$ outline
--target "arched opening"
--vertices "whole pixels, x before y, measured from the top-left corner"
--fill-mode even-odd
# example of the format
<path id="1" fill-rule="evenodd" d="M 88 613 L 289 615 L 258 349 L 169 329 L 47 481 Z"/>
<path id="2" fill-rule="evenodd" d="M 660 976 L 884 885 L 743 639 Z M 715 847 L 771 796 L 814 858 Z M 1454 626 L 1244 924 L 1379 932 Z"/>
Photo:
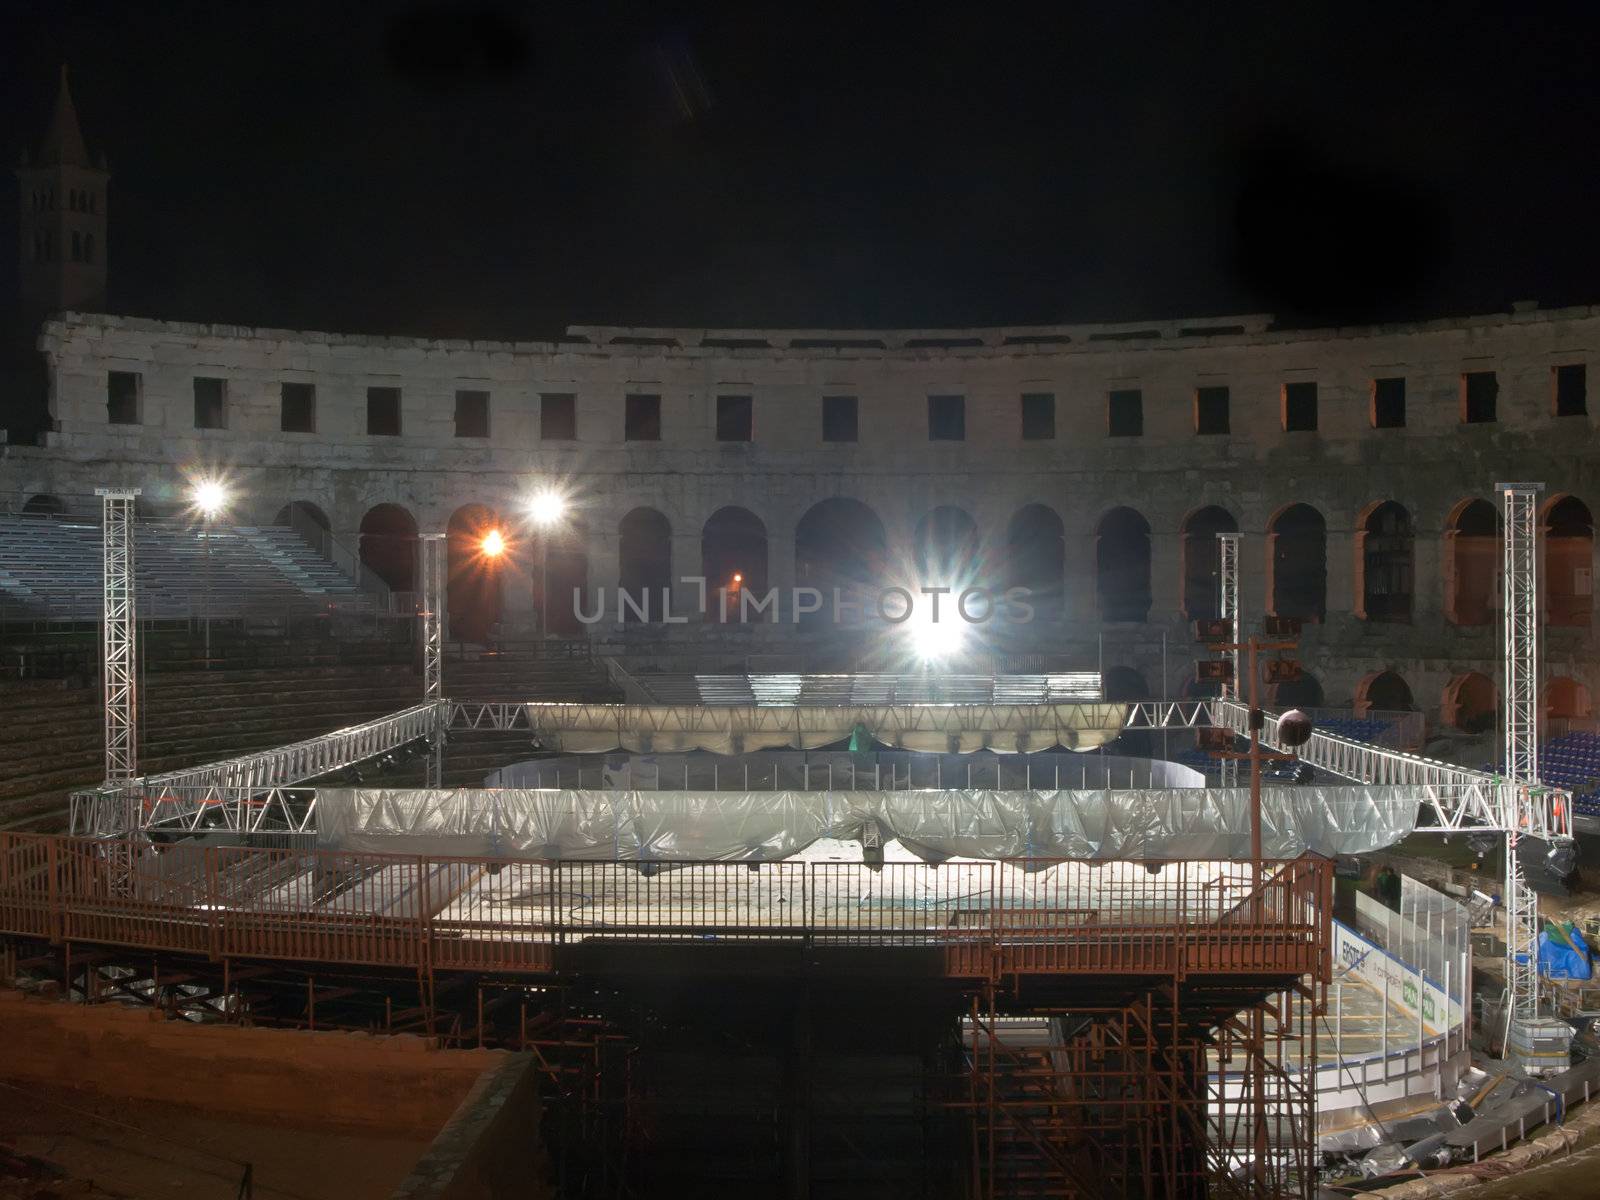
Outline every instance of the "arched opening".
<path id="1" fill-rule="evenodd" d="M 325 512 L 316 504 L 306 501 L 296 500 L 280 508 L 273 521 L 274 525 L 294 528 L 303 534 L 311 530 L 319 530 L 326 534 L 331 528 L 331 524 Z"/>
<path id="2" fill-rule="evenodd" d="M 484 538 L 493 530 L 503 534 L 497 513 L 483 504 L 468 504 L 457 509 L 448 520 L 446 529 L 447 585 L 446 613 L 450 636 L 458 640 L 487 643 L 502 614 L 501 576 L 506 567 L 505 554 L 489 555 L 483 549 Z"/>
<path id="3" fill-rule="evenodd" d="M 362 562 L 392 590 L 410 592 L 417 590 L 416 569 L 417 526 L 414 517 L 403 507 L 389 502 L 375 506 L 364 515 L 360 524 L 359 555 Z"/>
<path id="4" fill-rule="evenodd" d="M 1129 666 L 1115 666 L 1105 670 L 1102 676 L 1102 694 L 1105 701 L 1115 703 L 1142 701 L 1152 699 L 1152 692 L 1142 673 Z"/>
<path id="5" fill-rule="evenodd" d="M 1588 507 L 1574 495 L 1554 498 L 1546 508 L 1544 517 L 1546 616 L 1547 624 L 1555 626 L 1586 626 L 1590 624 L 1592 603 L 1593 519 Z"/>
<path id="6" fill-rule="evenodd" d="M 1591 715 L 1591 700 L 1588 688 L 1573 678 L 1562 676 L 1555 676 L 1550 679 L 1545 689 L 1544 700 L 1545 719 L 1552 721 L 1570 721 L 1587 720 Z"/>
<path id="7" fill-rule="evenodd" d="M 1150 571 L 1150 527 L 1142 515 L 1130 508 L 1121 507 L 1110 510 L 1102 517 L 1097 530 L 1096 546 L 1097 596 L 1101 619 L 1106 622 L 1142 622 L 1146 620 L 1151 604 Z"/>
<path id="8" fill-rule="evenodd" d="M 1295 503 L 1281 510 L 1268 524 L 1268 602 L 1270 615 L 1315 623 L 1321 623 L 1326 617 L 1326 522 L 1321 513 L 1310 505 Z"/>
<path id="9" fill-rule="evenodd" d="M 671 585 L 671 529 L 667 517 L 653 509 L 640 507 L 628 513 L 619 524 L 621 588 L 633 602 L 623 604 L 625 621 L 632 623 L 642 620 L 659 624 L 666 615 L 667 595 Z"/>
<path id="10" fill-rule="evenodd" d="M 543 616 L 544 632 L 569 638 L 581 636 L 585 627 L 578 615 L 581 598 L 588 589 L 587 524 L 579 517 L 568 515 L 554 529 L 537 531 L 533 540 L 533 552 L 540 555 L 536 580 L 536 596 Z M 547 546 L 541 546 L 539 538 L 547 539 Z"/>
<path id="11" fill-rule="evenodd" d="M 1357 715 L 1364 717 L 1373 711 L 1413 711 L 1415 707 L 1410 688 L 1399 674 L 1386 670 L 1372 673 L 1363 678 L 1357 687 L 1353 706 Z"/>
<path id="12" fill-rule="evenodd" d="M 1182 526 L 1181 549 L 1183 582 L 1182 603 L 1184 613 L 1189 620 L 1211 619 L 1220 615 L 1220 548 L 1216 534 L 1238 531 L 1237 521 L 1226 510 L 1216 506 L 1208 506 L 1191 513 Z"/>
<path id="13" fill-rule="evenodd" d="M 1386 501 L 1371 507 L 1358 527 L 1356 552 L 1358 569 L 1357 590 L 1360 606 L 1356 616 L 1372 622 L 1403 623 L 1411 621 L 1413 607 L 1414 575 L 1413 561 L 1414 535 L 1410 513 L 1396 502 Z"/>
<path id="14" fill-rule="evenodd" d="M 741 507 L 730 506 L 717 509 L 705 523 L 702 533 L 702 572 L 706 581 L 707 619 L 714 622 L 739 623 L 742 609 L 741 596 L 748 590 L 756 601 L 766 596 L 768 573 L 768 547 L 765 526 L 756 515 Z M 772 619 L 768 616 L 752 616 L 752 620 Z"/>
<path id="15" fill-rule="evenodd" d="M 1055 510 L 1040 504 L 1030 504 L 1018 510 L 1009 523 L 1007 533 L 1007 565 L 1005 588 L 1026 588 L 1030 593 L 1029 602 L 1035 608 L 1035 620 L 1058 621 L 1062 614 L 1065 559 L 1064 526 Z"/>
<path id="16" fill-rule="evenodd" d="M 951 506 L 941 506 L 933 509 L 919 521 L 914 534 L 914 556 L 919 579 L 929 585 L 950 587 L 957 591 L 977 583 L 979 546 L 979 535 L 974 521 L 964 510 Z"/>
<path id="17" fill-rule="evenodd" d="M 1473 734 L 1486 732 L 1496 725 L 1497 702 L 1494 684 L 1488 677 L 1477 671 L 1454 676 L 1445 686 L 1441 701 L 1440 721 L 1449 726 Z"/>
<path id="18" fill-rule="evenodd" d="M 1458 504 L 1447 523 L 1444 560 L 1445 616 L 1455 624 L 1468 626 L 1489 624 L 1494 611 L 1500 546 L 1498 516 L 1493 505 L 1482 499 L 1472 499 Z"/>
<path id="19" fill-rule="evenodd" d="M 1309 672 L 1303 671 L 1298 679 L 1275 683 L 1269 686 L 1269 701 L 1272 706 L 1283 709 L 1294 708 L 1317 708 L 1325 703 L 1324 691 L 1318 679 Z"/>
<path id="20" fill-rule="evenodd" d="M 820 613 L 802 615 L 802 624 L 820 624 L 826 612 L 831 620 L 833 589 L 837 588 L 842 598 L 865 604 L 870 600 L 870 591 L 882 583 L 887 543 L 883 525 L 872 509 L 856 500 L 835 497 L 812 506 L 798 522 L 795 538 L 796 586 L 816 588 L 825 599 Z"/>
<path id="21" fill-rule="evenodd" d="M 67 511 L 66 503 L 59 497 L 51 494 L 38 494 L 31 497 L 23 504 L 21 512 L 23 516 L 56 517 L 65 515 Z"/>

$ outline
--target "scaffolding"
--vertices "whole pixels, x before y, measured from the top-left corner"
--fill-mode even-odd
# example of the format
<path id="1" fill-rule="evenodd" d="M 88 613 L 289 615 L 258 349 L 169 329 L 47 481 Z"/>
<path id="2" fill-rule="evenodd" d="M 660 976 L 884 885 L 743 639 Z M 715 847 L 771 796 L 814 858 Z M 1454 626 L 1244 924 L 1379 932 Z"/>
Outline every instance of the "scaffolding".
<path id="1" fill-rule="evenodd" d="M 1222 687 L 1223 696 L 1237 701 L 1242 700 L 1240 647 L 1242 640 L 1242 629 L 1239 586 L 1239 561 L 1240 535 L 1236 532 L 1218 533 L 1219 593 L 1219 617 L 1230 625 L 1229 642 L 1234 647 L 1229 653 L 1231 664 L 1231 677 Z M 1224 786 L 1238 786 L 1240 759 L 1225 756 L 1221 761 L 1221 781 Z"/>
<path id="2" fill-rule="evenodd" d="M 96 492 L 102 499 L 103 608 L 102 665 L 104 716 L 105 783 L 119 784 L 136 778 L 138 721 L 136 666 L 137 635 L 134 568 L 135 564 L 134 509 L 140 489 L 100 488 Z"/>

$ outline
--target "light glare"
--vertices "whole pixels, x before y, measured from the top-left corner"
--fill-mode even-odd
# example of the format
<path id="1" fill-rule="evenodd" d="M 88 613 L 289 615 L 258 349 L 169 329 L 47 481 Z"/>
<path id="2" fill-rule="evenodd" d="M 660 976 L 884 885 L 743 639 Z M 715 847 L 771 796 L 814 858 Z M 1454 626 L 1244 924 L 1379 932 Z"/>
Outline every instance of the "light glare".
<path id="1" fill-rule="evenodd" d="M 226 506 L 229 499 L 228 489 L 218 480 L 201 480 L 194 484 L 191 490 L 191 502 L 196 510 L 208 518 L 216 517 Z"/>
<path id="2" fill-rule="evenodd" d="M 503 554 L 506 548 L 504 537 L 498 529 L 492 529 L 482 538 L 481 545 L 482 554 L 490 558 L 495 558 Z"/>
<path id="3" fill-rule="evenodd" d="M 960 650 L 966 635 L 966 623 L 955 613 L 942 610 L 937 619 L 919 608 L 911 617 L 906 626 L 914 656 L 923 663 L 935 663 L 945 661 Z"/>
<path id="4" fill-rule="evenodd" d="M 532 496 L 528 505 L 528 510 L 535 523 L 542 526 L 550 526 L 561 520 L 567 507 L 566 499 L 559 493 L 551 489 L 543 489 Z"/>

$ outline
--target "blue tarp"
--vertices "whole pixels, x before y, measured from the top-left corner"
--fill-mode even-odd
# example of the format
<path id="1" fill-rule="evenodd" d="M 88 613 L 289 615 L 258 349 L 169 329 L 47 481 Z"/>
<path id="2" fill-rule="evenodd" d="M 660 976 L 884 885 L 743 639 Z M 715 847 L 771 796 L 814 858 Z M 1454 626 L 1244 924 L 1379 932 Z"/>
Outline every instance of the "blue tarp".
<path id="1" fill-rule="evenodd" d="M 1592 970 L 1589 947 L 1577 931 L 1573 929 L 1567 932 L 1577 949 L 1564 945 L 1560 941 L 1552 939 L 1547 931 L 1540 932 L 1538 944 L 1538 960 L 1541 973 L 1549 978 L 1588 980 L 1592 978 Z"/>

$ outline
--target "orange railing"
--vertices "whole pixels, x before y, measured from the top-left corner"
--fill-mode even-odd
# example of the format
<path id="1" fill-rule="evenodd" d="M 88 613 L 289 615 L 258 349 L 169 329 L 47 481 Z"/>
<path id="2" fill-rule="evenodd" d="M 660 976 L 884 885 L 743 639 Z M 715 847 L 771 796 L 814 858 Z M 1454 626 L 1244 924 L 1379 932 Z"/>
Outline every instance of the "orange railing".
<path id="1" fill-rule="evenodd" d="M 752 941 L 791 940 L 818 946 L 925 946 L 945 949 L 946 972 L 956 975 L 1151 973 L 1289 973 L 1322 976 L 1329 954 L 1332 864 L 1325 860 L 1145 863 L 1031 859 L 947 863 L 745 862 L 650 863 L 509 860 L 214 846 L 189 841 L 162 848 L 49 835 L 0 834 L 0 934 L 232 957 L 356 963 L 422 969 L 540 972 L 553 968 L 555 947 L 599 939 Z"/>

